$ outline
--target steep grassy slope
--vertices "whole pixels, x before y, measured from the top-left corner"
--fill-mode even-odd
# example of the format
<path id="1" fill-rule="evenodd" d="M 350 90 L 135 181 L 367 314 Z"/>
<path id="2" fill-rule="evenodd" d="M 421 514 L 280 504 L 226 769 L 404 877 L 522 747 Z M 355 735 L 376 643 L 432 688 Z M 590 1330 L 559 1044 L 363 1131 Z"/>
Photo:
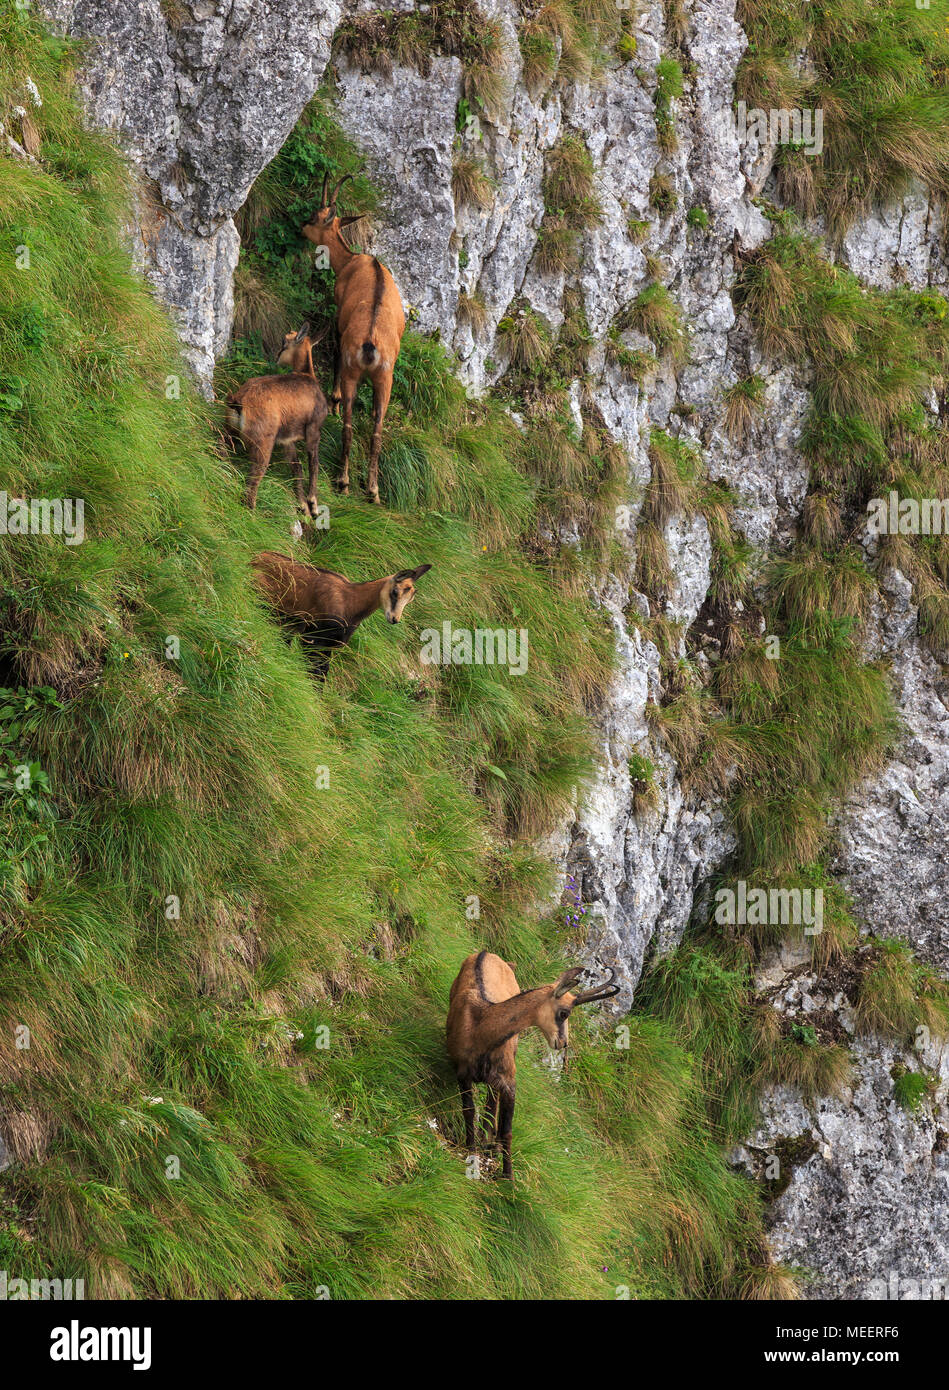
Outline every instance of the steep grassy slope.
<path id="1" fill-rule="evenodd" d="M 411 340 L 384 467 L 389 508 L 337 500 L 319 561 L 358 577 L 428 560 L 433 565 L 402 628 L 369 622 L 319 690 L 252 597 L 247 562 L 257 547 L 286 548 L 291 507 L 283 468 L 270 470 L 255 518 L 239 507 L 240 478 L 184 378 L 169 325 L 131 272 L 120 238 L 127 174 L 110 145 L 81 128 L 70 88 L 70 53 L 7 2 L 0 18 L 0 119 L 37 151 L 35 163 L 0 153 L 0 484 L 11 496 L 85 499 L 86 541 L 70 548 L 57 536 L 4 537 L 0 553 L 0 749 L 0 1133 L 16 1161 L 0 1177 L 0 1266 L 15 1276 L 85 1276 L 89 1295 L 331 1297 L 614 1297 L 617 1286 L 668 1297 L 754 1290 L 764 1258 L 757 1196 L 724 1165 L 692 1041 L 644 1007 L 620 1037 L 578 1029 L 578 1066 L 564 1077 L 549 1073 L 533 1040 L 522 1049 L 513 1185 L 466 1178 L 454 1082 L 441 1050 L 448 985 L 464 953 L 487 944 L 516 962 L 523 984 L 551 977 L 563 958 L 563 928 L 534 910 L 548 877 L 521 837 L 547 825 L 590 761 L 584 707 L 606 680 L 610 650 L 595 615 L 573 597 L 559 557 L 531 539 L 546 476 L 500 408 L 468 404 L 435 346 Z M 527 627 L 531 670 L 519 681 L 489 668 L 420 666 L 418 629 L 449 617 L 457 624 Z M 481 920 L 465 916 L 477 894 Z"/>

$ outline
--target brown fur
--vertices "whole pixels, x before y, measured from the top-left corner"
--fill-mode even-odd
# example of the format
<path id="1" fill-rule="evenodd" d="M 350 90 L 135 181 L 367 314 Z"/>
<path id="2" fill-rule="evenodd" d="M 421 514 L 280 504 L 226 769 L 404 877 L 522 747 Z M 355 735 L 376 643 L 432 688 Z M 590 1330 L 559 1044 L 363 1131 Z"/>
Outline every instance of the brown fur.
<path id="1" fill-rule="evenodd" d="M 275 443 L 283 445 L 294 474 L 296 498 L 304 513 L 315 517 L 317 510 L 318 453 L 321 429 L 328 412 L 328 403 L 313 371 L 312 342 L 305 324 L 297 333 L 287 333 L 277 362 L 291 367 L 291 373 L 254 377 L 227 398 L 229 426 L 240 435 L 252 460 L 246 495 L 248 508 L 255 510 L 259 484 L 270 463 Z M 309 461 L 309 483 L 307 495 L 303 494 L 302 471 L 296 446 L 300 439 L 305 440 Z"/>
<path id="2" fill-rule="evenodd" d="M 324 180 L 322 205 L 301 231 L 308 240 L 326 248 L 335 277 L 335 299 L 337 307 L 338 352 L 336 376 L 331 399 L 333 408 L 341 410 L 343 425 L 340 488 L 345 494 L 349 489 L 349 460 L 352 437 L 352 407 L 362 377 L 369 376 L 373 385 L 373 424 L 367 493 L 372 502 L 379 503 L 378 468 L 382 426 L 391 395 L 394 366 L 400 350 L 405 321 L 400 294 L 392 275 L 374 256 L 353 253 L 342 238 L 341 229 L 361 219 L 358 215 L 341 219 L 335 214 L 339 183 L 328 197 Z"/>
<path id="3" fill-rule="evenodd" d="M 565 1050 L 569 1040 L 569 1017 L 574 1006 L 614 996 L 620 988 L 609 983 L 578 995 L 569 991 L 583 972 L 583 967 L 571 967 L 552 983 L 521 993 L 512 965 L 490 952 L 468 955 L 451 987 L 446 1030 L 447 1050 L 455 1068 L 460 1090 L 468 1151 L 475 1150 L 475 1122 L 474 1085 L 483 1083 L 487 1088 L 487 1107 L 482 1119 L 482 1137 L 487 1145 L 501 1147 L 503 1176 L 511 1178 L 511 1137 L 516 1091 L 516 1056 L 519 1034 L 534 1026 L 540 1028 L 552 1050 Z"/>
<path id="4" fill-rule="evenodd" d="M 320 648 L 332 648 L 345 645 L 363 620 L 381 607 L 389 623 L 398 623 L 407 605 L 414 598 L 416 580 L 432 567 L 426 564 L 372 581 L 353 583 L 340 574 L 297 562 L 276 552 L 266 551 L 258 554 L 253 561 L 255 580 L 260 590 L 277 611 L 300 626 L 312 644 Z"/>

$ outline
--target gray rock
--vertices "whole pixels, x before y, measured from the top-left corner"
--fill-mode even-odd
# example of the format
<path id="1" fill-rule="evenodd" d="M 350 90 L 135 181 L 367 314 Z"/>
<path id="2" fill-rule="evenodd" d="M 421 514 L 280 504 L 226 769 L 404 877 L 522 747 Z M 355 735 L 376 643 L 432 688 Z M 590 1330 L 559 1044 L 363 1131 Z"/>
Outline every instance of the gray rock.
<path id="1" fill-rule="evenodd" d="M 139 226 L 131 238 L 141 252 L 145 273 L 178 322 L 187 358 L 202 388 L 208 391 L 215 359 L 229 340 L 233 307 L 231 283 L 239 246 L 232 219 L 261 170 L 276 156 L 322 78 L 343 6 L 330 0 L 305 0 L 290 6 L 275 0 L 178 0 L 169 11 L 181 17 L 171 24 L 159 0 L 132 0 L 117 6 L 109 0 L 49 0 L 46 10 L 60 29 L 89 43 L 80 83 L 92 120 L 115 133 L 147 179 L 148 198 L 139 201 Z"/>

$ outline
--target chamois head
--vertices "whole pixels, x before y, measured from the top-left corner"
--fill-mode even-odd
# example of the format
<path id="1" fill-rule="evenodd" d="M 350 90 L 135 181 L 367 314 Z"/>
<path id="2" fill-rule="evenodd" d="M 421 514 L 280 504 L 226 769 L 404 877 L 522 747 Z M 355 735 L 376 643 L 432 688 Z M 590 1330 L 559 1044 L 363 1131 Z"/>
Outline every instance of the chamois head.
<path id="1" fill-rule="evenodd" d="M 386 619 L 391 623 L 398 623 L 406 606 L 415 595 L 415 581 L 430 569 L 432 565 L 424 564 L 413 570 L 403 570 L 387 579 L 382 592 L 382 604 Z"/>
<path id="2" fill-rule="evenodd" d="M 549 992 L 537 1010 L 537 1025 L 543 1033 L 552 1050 L 565 1050 L 569 1041 L 569 1020 L 572 1010 L 579 1005 L 613 997 L 619 992 L 620 986 L 613 983 L 616 976 L 616 969 L 610 968 L 610 978 L 593 989 L 575 994 L 571 993 L 572 987 L 585 971 L 585 967 L 570 967 L 553 985 L 546 987 Z"/>
<path id="3" fill-rule="evenodd" d="M 309 221 L 301 229 L 303 236 L 318 245 L 327 245 L 338 239 L 341 229 L 349 226 L 361 220 L 364 214 L 349 215 L 341 219 L 337 215 L 336 206 L 338 194 L 341 187 L 348 179 L 352 179 L 354 175 L 346 175 L 337 183 L 332 192 L 328 193 L 328 174 L 324 179 L 319 207 L 313 212 Z"/>
<path id="4" fill-rule="evenodd" d="M 309 360 L 309 354 L 312 349 L 312 342 L 309 323 L 305 323 L 296 333 L 292 331 L 285 335 L 281 349 L 277 357 L 277 364 L 281 366 L 288 366 L 295 372 L 305 371 Z"/>

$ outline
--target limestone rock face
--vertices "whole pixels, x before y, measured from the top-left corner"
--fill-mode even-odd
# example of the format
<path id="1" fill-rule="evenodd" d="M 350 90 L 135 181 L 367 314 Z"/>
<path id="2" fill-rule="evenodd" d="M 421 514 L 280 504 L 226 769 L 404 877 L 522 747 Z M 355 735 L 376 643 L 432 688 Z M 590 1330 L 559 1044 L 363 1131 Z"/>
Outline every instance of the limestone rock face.
<path id="1" fill-rule="evenodd" d="M 281 0 L 177 0 L 164 4 L 158 0 L 49 0 L 45 8 L 55 25 L 90 44 L 81 86 L 93 121 L 115 133 L 142 172 L 144 183 L 139 204 L 140 226 L 134 240 L 149 277 L 179 324 L 187 357 L 200 383 L 207 390 L 215 361 L 229 340 L 233 311 L 232 280 L 240 245 L 232 219 L 259 173 L 278 152 L 322 78 L 342 6 L 317 0 L 288 4 Z"/>
<path id="2" fill-rule="evenodd" d="M 522 300 L 557 329 L 563 318 L 564 276 L 540 273 L 535 254 L 544 208 L 544 160 L 565 131 L 582 134 L 592 157 L 603 221 L 583 236 L 578 281 L 592 337 L 586 391 L 630 459 L 627 507 L 616 523 L 622 547 L 632 553 L 651 428 L 660 427 L 702 448 L 710 475 L 741 493 L 735 522 L 759 551 L 781 548 L 794 534 L 808 482 L 798 443 L 808 405 L 807 374 L 763 360 L 731 300 L 737 260 L 770 234 L 751 198 L 768 190 L 774 150 L 740 137 L 732 111 L 734 74 L 746 44 L 730 0 L 686 0 L 686 92 L 675 104 L 677 148 L 661 152 L 654 119 L 655 65 L 669 46 L 659 1 L 645 5 L 636 23 L 636 60 L 612 65 L 603 82 L 530 95 L 522 80 L 514 0 L 484 0 L 504 31 L 506 96 L 492 120 L 458 121 L 463 76 L 457 58 L 437 57 L 427 77 L 401 67 L 389 79 L 335 63 L 339 117 L 386 197 L 372 245 L 391 267 L 418 326 L 455 349 L 462 379 L 477 394 L 497 380 L 506 365 L 499 321 Z M 230 332 L 238 241 L 232 218 L 327 73 L 334 30 L 345 15 L 369 7 L 354 0 L 46 0 L 53 22 L 90 42 L 81 80 L 91 119 L 115 131 L 143 175 L 136 239 L 145 270 L 179 324 L 187 356 L 204 388 Z M 795 1015 L 833 1015 L 854 1049 L 853 1084 L 838 1098 L 810 1104 L 788 1089 L 766 1095 L 759 1127 L 735 1159 L 757 1174 L 775 1153 L 785 1168 L 770 1212 L 775 1255 L 813 1270 L 815 1297 L 880 1297 L 879 1279 L 921 1280 L 949 1273 L 946 1059 L 852 1037 L 852 998 L 807 975 L 800 961 L 779 959 L 764 968 L 762 986 Z M 622 966 L 627 1005 L 649 954 L 675 948 L 710 877 L 735 844 L 722 806 L 697 800 L 649 729 L 647 707 L 661 696 L 659 653 L 647 634 L 648 606 L 623 571 L 592 595 L 616 631 L 619 655 L 616 683 L 599 718 L 600 775 L 548 848 L 581 884 L 590 922 L 588 957 Z M 944 670 L 919 642 L 909 583 L 891 572 L 870 625 L 868 654 L 888 659 L 906 731 L 888 767 L 838 811 L 838 870 L 869 930 L 904 937 L 943 971 L 949 969 L 949 895 L 945 890 L 949 808 L 949 688 Z M 837 255 L 869 285 L 947 286 L 943 216 L 921 189 L 850 229 Z M 609 325 L 658 272 L 681 308 L 690 333 L 689 363 L 677 374 L 664 362 L 641 387 L 606 360 Z M 712 550 L 704 519 L 669 522 L 666 536 L 674 572 L 665 615 L 701 632 Z M 722 430 L 722 393 L 751 372 L 765 378 L 764 407 L 740 446 Z M 453 192 L 453 163 L 459 154 L 480 162 L 493 187 L 488 208 L 458 205 Z M 895 1103 L 893 1071 L 902 1065 L 937 1077 L 916 1113 Z M 656 768 L 657 805 L 635 809 L 631 758 L 648 758 Z M 650 203 L 650 179 L 664 174 L 675 198 L 661 215 Z M 485 310 L 477 329 L 459 311 L 459 295 L 478 296 Z M 649 223 L 644 241 L 628 235 L 629 220 Z M 708 213 L 707 230 L 686 220 L 693 207 Z M 627 347 L 650 347 L 639 334 L 623 333 Z"/>
<path id="3" fill-rule="evenodd" d="M 809 1297 L 865 1300 L 946 1298 L 949 1290 L 946 1268 L 946 1221 L 949 1180 L 949 1136 L 944 1123 L 949 1075 L 949 1051 L 920 1037 L 917 1049 L 901 1049 L 872 1038 L 854 1037 L 852 1002 L 845 984 L 821 982 L 804 966 L 776 957 L 765 963 L 760 980 L 776 1008 L 802 1026 L 819 1021 L 822 1030 L 835 1026 L 853 1049 L 853 1080 L 838 1097 L 809 1103 L 788 1087 L 773 1088 L 763 1096 L 760 1124 L 734 1157 L 749 1173 L 773 1179 L 772 1242 L 775 1255 L 785 1263 L 815 1271 Z M 927 1074 L 933 1094 L 916 1112 L 903 1108 L 895 1096 L 894 1080 L 903 1070 Z"/>

